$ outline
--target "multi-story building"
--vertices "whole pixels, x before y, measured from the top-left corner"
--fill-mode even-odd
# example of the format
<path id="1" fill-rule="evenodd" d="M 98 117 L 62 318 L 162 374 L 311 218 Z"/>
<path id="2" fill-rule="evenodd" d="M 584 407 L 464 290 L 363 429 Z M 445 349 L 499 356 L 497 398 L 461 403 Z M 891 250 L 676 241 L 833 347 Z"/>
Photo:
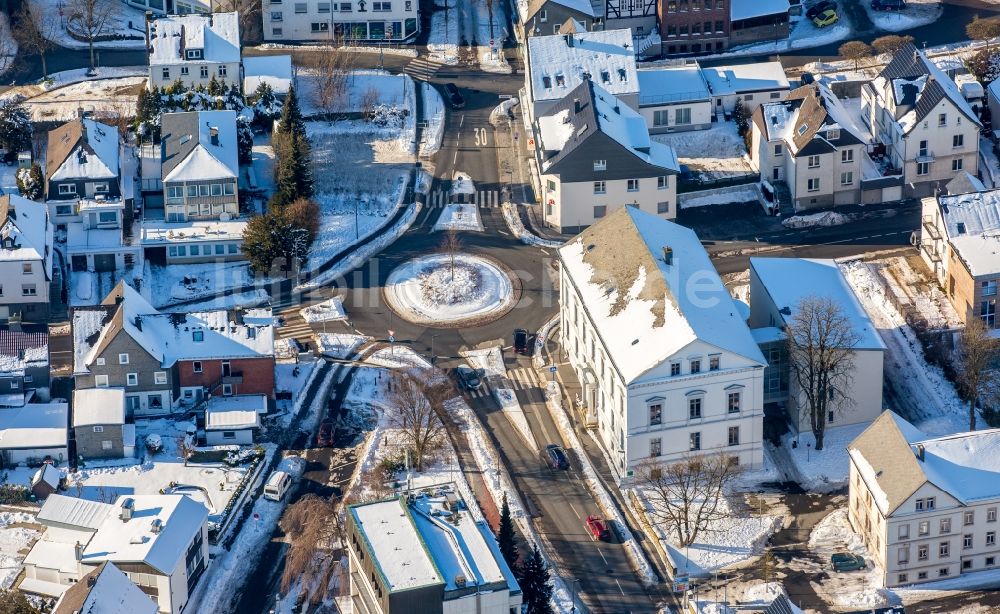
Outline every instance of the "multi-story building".
<path id="1" fill-rule="evenodd" d="M 535 127 L 536 153 L 543 190 L 543 219 L 546 225 L 564 232 L 577 232 L 619 208 L 632 206 L 665 218 L 675 218 L 678 164 L 675 152 L 671 147 L 651 140 L 643 117 L 594 82 L 586 79 L 562 100 L 538 117 Z"/>
<path id="2" fill-rule="evenodd" d="M 790 30 L 790 20 L 789 16 L 790 6 L 789 0 L 730 0 L 730 24 L 728 44 L 732 47 L 764 41 L 774 41 L 788 38 Z"/>
<path id="3" fill-rule="evenodd" d="M 896 52 L 891 62 L 883 68 L 878 77 L 862 86 L 862 117 L 876 142 L 876 153 L 886 158 L 892 167 L 902 171 L 903 197 L 924 197 L 943 190 L 947 182 L 963 171 L 977 174 L 980 120 L 962 94 L 955 82 L 913 45 L 910 44 Z"/>
<path id="4" fill-rule="evenodd" d="M 73 215 L 69 210 L 55 209 L 56 205 L 68 204 L 59 201 L 71 201 L 83 198 L 89 199 L 102 198 L 112 200 L 121 197 L 119 151 L 119 137 L 117 128 L 91 119 L 78 118 L 49 131 L 46 155 L 45 186 L 45 196 L 53 210 L 53 220 L 59 223 L 61 215 Z"/>
<path id="5" fill-rule="evenodd" d="M 16 195 L 2 195 L 0 199 L 0 321 L 43 321 L 48 317 L 50 289 L 52 279 L 54 230 L 47 206 Z"/>
<path id="6" fill-rule="evenodd" d="M 670 56 L 719 52 L 727 48 L 728 44 L 730 23 L 730 3 L 735 0 L 657 0 L 657 16 L 660 30 L 662 54 Z"/>
<path id="7" fill-rule="evenodd" d="M 998 509 L 1000 505 L 1000 472 L 995 451 L 1000 448 L 1000 430 L 992 429 L 931 438 L 891 411 L 886 411 L 849 445 L 849 519 L 853 528 L 863 539 L 870 555 L 883 574 L 882 586 L 889 587 L 955 578 L 964 574 L 996 569 L 1000 560 Z"/>
<path id="8" fill-rule="evenodd" d="M 134 455 L 135 443 L 135 425 L 126 421 L 125 388 L 90 388 L 73 391 L 73 426 L 78 457 L 90 460 L 97 459 L 130 457 Z"/>
<path id="9" fill-rule="evenodd" d="M 522 25 L 525 36 L 532 36 L 565 34 L 564 26 L 570 19 L 581 26 L 584 32 L 599 29 L 602 22 L 599 22 L 592 5 L 589 0 L 533 0 L 527 4 L 526 14 L 522 18 Z"/>
<path id="10" fill-rule="evenodd" d="M 22 406 L 32 400 L 37 390 L 48 388 L 50 379 L 48 344 L 48 332 L 44 324 L 19 327 L 15 330 L 7 326 L 0 326 L 0 406 Z"/>
<path id="11" fill-rule="evenodd" d="M 106 562 L 89 572 L 71 587 L 63 593 L 54 607 L 53 614 L 72 614 L 104 612 L 110 614 L 156 614 L 158 610 L 156 603 L 137 586 L 131 582 L 125 574 L 112 563 Z"/>
<path id="12" fill-rule="evenodd" d="M 1000 246 L 1000 189 L 964 194 L 932 196 L 922 199 L 920 242 L 920 255 L 939 283 L 963 322 L 968 322 L 970 318 L 980 317 L 988 329 L 996 329 L 1000 324 L 997 317 L 997 289 L 1000 282 L 1000 263 L 995 256 Z"/>
<path id="13" fill-rule="evenodd" d="M 287 0 L 270 0 L 264 4 L 262 13 L 264 37 L 265 41 L 373 41 L 402 42 L 414 38 L 420 31 L 420 1 L 413 0 L 350 0 L 311 2 L 295 2 Z"/>
<path id="14" fill-rule="evenodd" d="M 702 73 L 708 85 L 712 100 L 712 106 L 716 115 L 724 115 L 733 112 L 738 99 L 747 113 L 751 113 L 762 104 L 783 99 L 790 90 L 790 85 L 781 62 L 774 61 L 744 64 L 703 67 Z"/>
<path id="15" fill-rule="evenodd" d="M 583 387 L 581 399 L 587 425 L 596 429 L 596 438 L 611 459 L 610 467 L 619 481 L 626 480 L 637 466 L 650 460 L 672 462 L 694 455 L 717 453 L 729 455 L 744 467 L 758 467 L 762 464 L 763 380 L 765 361 L 742 316 L 693 231 L 633 207 L 625 207 L 606 217 L 560 248 L 561 269 L 560 342 Z"/>
<path id="16" fill-rule="evenodd" d="M 640 85 L 639 104 L 639 112 L 645 120 L 650 133 L 665 133 L 689 130 L 697 130 L 711 128 L 712 112 L 711 94 L 701 68 L 693 62 L 688 65 L 638 70 L 638 77 Z"/>
<path id="17" fill-rule="evenodd" d="M 126 4 L 144 11 L 151 11 L 155 16 L 172 15 L 177 14 L 181 15 L 193 13 L 211 13 L 213 9 L 213 5 L 211 0 L 124 0 Z"/>
<path id="18" fill-rule="evenodd" d="M 350 505 L 347 510 L 346 540 L 350 567 L 350 588 L 354 611 L 358 614 L 399 614 L 417 612 L 424 614 L 508 614 L 521 610 L 521 590 L 500 552 L 493 532 L 485 522 L 475 520 L 451 485 L 434 487 L 434 496 L 401 497 L 375 502 Z"/>
<path id="19" fill-rule="evenodd" d="M 213 78 L 219 83 L 242 85 L 240 70 L 241 55 L 238 12 L 212 13 L 206 14 L 193 14 L 162 17 L 149 22 L 149 87 L 166 87 L 179 80 L 187 89 L 193 89 L 199 85 L 207 86 Z"/>
<path id="20" fill-rule="evenodd" d="M 749 155 L 752 168 L 760 172 L 763 180 L 787 182 L 795 210 L 861 203 L 862 158 L 867 156 L 864 135 L 858 132 L 837 97 L 824 85 L 815 83 L 795 89 L 783 101 L 763 104 L 753 112 Z"/>

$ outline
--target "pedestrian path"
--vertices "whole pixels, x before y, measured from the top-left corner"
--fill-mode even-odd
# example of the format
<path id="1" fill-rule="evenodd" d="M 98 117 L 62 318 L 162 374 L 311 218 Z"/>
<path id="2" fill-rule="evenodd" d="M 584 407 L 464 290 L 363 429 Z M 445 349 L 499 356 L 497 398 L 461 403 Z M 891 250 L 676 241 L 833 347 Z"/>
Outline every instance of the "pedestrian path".
<path id="1" fill-rule="evenodd" d="M 417 78 L 425 80 L 430 80 L 444 64 L 423 56 L 414 59 L 403 68 L 403 72 Z"/>
<path id="2" fill-rule="evenodd" d="M 276 335 L 278 339 L 290 339 L 302 340 L 311 338 L 315 332 L 300 314 L 297 308 L 283 312 L 280 314 L 284 319 L 285 324 L 276 329 Z"/>
<path id="3" fill-rule="evenodd" d="M 505 383 L 502 377 L 498 381 L 502 382 L 497 388 L 507 387 L 517 390 L 530 390 L 541 386 L 538 374 L 532 368 L 518 368 L 507 371 L 508 377 Z M 484 379 L 480 387 L 474 390 L 467 391 L 469 395 L 474 398 L 481 398 L 490 396 L 492 392 L 490 384 L 488 380 Z"/>
<path id="4" fill-rule="evenodd" d="M 439 208 L 449 203 L 474 203 L 480 207 L 487 208 L 499 208 L 502 203 L 499 190 L 488 190 L 478 191 L 474 194 L 452 194 L 446 190 L 435 190 L 430 193 L 427 204 L 428 208 Z"/>

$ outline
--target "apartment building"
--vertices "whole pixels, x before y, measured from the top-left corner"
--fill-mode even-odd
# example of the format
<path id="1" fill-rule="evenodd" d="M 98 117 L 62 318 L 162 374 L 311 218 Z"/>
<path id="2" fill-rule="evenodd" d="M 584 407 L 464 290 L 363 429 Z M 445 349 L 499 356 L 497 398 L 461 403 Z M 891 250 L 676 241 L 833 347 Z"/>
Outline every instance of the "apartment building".
<path id="1" fill-rule="evenodd" d="M 657 0 L 657 16 L 660 30 L 662 54 L 668 56 L 713 53 L 725 50 L 728 46 L 731 0 Z"/>
<path id="2" fill-rule="evenodd" d="M 582 32 L 598 29 L 603 22 L 599 22 L 590 0 L 533 0 L 527 4 L 527 11 L 522 17 L 522 25 L 525 36 L 532 36 L 566 34 L 565 25 L 570 19 L 582 27 Z"/>
<path id="3" fill-rule="evenodd" d="M 16 195 L 1 195 L 0 200 L 0 321 L 45 321 L 49 313 L 50 286 L 52 279 L 54 230 L 47 206 Z"/>
<path id="4" fill-rule="evenodd" d="M 164 16 L 149 22 L 149 87 L 166 87 L 179 80 L 187 89 L 193 89 L 199 85 L 207 86 L 213 78 L 220 83 L 242 85 L 240 70 L 241 47 L 238 12 L 214 13 Z"/>
<path id="5" fill-rule="evenodd" d="M 701 69 L 695 62 L 687 65 L 641 70 L 637 72 L 640 85 L 639 104 L 639 112 L 645 120 L 650 133 L 655 134 L 711 128 L 712 112 L 711 94 Z"/>
<path id="6" fill-rule="evenodd" d="M 402 42 L 414 39 L 420 32 L 420 4 L 418 0 L 350 0 L 310 2 L 283 0 L 265 0 L 263 7 L 262 16 L 265 41 L 369 41 Z"/>
<path id="7" fill-rule="evenodd" d="M 702 72 L 711 95 L 713 111 L 716 115 L 732 113 L 735 108 L 738 99 L 747 113 L 751 113 L 762 104 L 784 99 L 790 91 L 790 85 L 780 61 L 703 67 Z"/>
<path id="8" fill-rule="evenodd" d="M 762 462 L 763 384 L 765 361 L 749 329 L 693 231 L 634 207 L 625 207 L 602 219 L 560 249 L 561 317 L 560 342 L 582 385 L 582 416 L 609 457 L 611 469 L 618 481 L 628 480 L 636 466 L 649 460 L 669 462 L 699 454 L 724 453 L 745 467 L 759 467 Z"/>
<path id="9" fill-rule="evenodd" d="M 997 510 L 1000 506 L 1000 473 L 996 461 L 1000 443 L 1000 430 L 994 429 L 931 438 L 891 411 L 886 411 L 849 445 L 849 519 L 853 528 L 863 539 L 872 558 L 883 572 L 883 586 L 890 587 L 948 579 L 980 571 L 996 569 L 999 559 Z"/>

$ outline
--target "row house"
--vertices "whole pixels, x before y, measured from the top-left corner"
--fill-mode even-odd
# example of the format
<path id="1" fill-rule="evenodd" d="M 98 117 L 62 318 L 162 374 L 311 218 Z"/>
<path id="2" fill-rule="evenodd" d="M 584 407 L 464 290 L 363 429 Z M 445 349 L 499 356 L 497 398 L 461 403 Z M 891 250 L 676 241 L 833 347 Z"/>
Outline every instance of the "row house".
<path id="1" fill-rule="evenodd" d="M 311 41 L 377 41 L 401 43 L 413 39 L 421 32 L 420 0 L 370 0 L 308 1 L 270 0 L 265 3 L 262 13 L 264 40 L 270 42 Z"/>
<path id="2" fill-rule="evenodd" d="M 560 341 L 581 384 L 584 419 L 609 457 L 611 469 L 619 482 L 629 479 L 636 467 L 648 462 L 671 462 L 697 455 L 722 453 L 745 467 L 760 467 L 763 457 L 763 378 L 766 362 L 739 310 L 719 277 L 694 231 L 633 207 L 624 207 L 598 222 L 560 248 L 561 320 Z"/>
<path id="3" fill-rule="evenodd" d="M 882 575 L 881 582 L 886 588 L 955 578 L 965 574 L 997 569 L 1000 559 L 998 509 L 1000 505 L 1000 474 L 996 452 L 1000 447 L 1000 430 L 994 429 L 931 438 L 894 413 L 887 410 L 849 445 L 849 521 L 855 532 L 860 535 Z"/>
<path id="4" fill-rule="evenodd" d="M 53 252 L 54 230 L 47 206 L 16 195 L 1 195 L 0 200 L 0 321 L 17 322 L 25 321 L 44 322 L 48 318 L 50 289 L 53 278 Z"/>
<path id="5" fill-rule="evenodd" d="M 49 372 L 48 333 L 45 325 L 26 325 L 15 328 L 0 325 L 0 406 L 11 407 L 20 407 L 33 400 L 38 389 L 48 389 L 50 379 Z"/>
<path id="6" fill-rule="evenodd" d="M 165 415 L 184 407 L 188 411 L 215 396 L 242 396 L 250 406 L 266 408 L 274 397 L 274 375 L 273 324 L 270 309 L 224 310 L 183 314 L 160 313 L 130 286 L 122 282 L 96 307 L 75 309 L 71 322 L 74 347 L 74 376 L 76 389 L 105 388 L 124 388 L 127 416 Z"/>
<path id="7" fill-rule="evenodd" d="M 539 116 L 535 126 L 537 159 L 543 190 L 543 219 L 546 225 L 564 232 L 576 232 L 621 208 L 630 206 L 664 218 L 676 218 L 676 193 L 679 168 L 675 151 L 671 147 L 651 140 L 644 117 L 592 81 L 586 80 L 562 100 Z"/>
<path id="8" fill-rule="evenodd" d="M 207 86 L 213 78 L 218 82 L 243 86 L 240 71 L 241 50 L 238 12 L 227 12 L 213 13 L 195 14 L 165 16 L 148 22 L 148 37 L 149 87 L 166 87 L 179 80 L 188 89 L 193 89 L 199 85 Z"/>
<path id="9" fill-rule="evenodd" d="M 897 52 L 876 78 L 862 86 L 862 119 L 875 141 L 876 154 L 902 173 L 902 196 L 907 198 L 928 196 L 941 191 L 950 180 L 964 170 L 977 175 L 978 163 L 979 134 L 982 124 L 954 81 L 911 43 Z"/>

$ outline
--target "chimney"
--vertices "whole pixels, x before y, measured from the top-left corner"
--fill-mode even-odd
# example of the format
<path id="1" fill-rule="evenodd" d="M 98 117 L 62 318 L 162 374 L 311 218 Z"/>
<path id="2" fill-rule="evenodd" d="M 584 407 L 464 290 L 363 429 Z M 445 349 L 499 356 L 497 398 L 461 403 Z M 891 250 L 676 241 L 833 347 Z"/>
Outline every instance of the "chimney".
<path id="1" fill-rule="evenodd" d="M 75 556 L 75 561 L 82 561 L 82 547 L 79 541 L 77 541 L 74 548 Z"/>
<path id="2" fill-rule="evenodd" d="M 142 330 L 142 321 L 139 315 L 136 315 L 133 320 L 133 323 L 136 328 L 140 331 Z M 131 502 L 131 499 L 127 500 Z"/>
<path id="3" fill-rule="evenodd" d="M 922 463 L 925 459 L 925 448 L 923 444 L 917 444 L 917 456 Z"/>
<path id="4" fill-rule="evenodd" d="M 77 115 L 78 119 L 82 120 L 85 116 L 85 112 L 83 107 L 79 106 L 77 109 Z"/>
<path id="5" fill-rule="evenodd" d="M 577 114 L 581 112 L 582 108 L 582 106 L 579 98 L 574 98 L 573 103 L 574 101 L 574 114 Z"/>
<path id="6" fill-rule="evenodd" d="M 616 102 L 614 109 L 615 113 L 620 115 L 620 108 L 619 103 Z"/>
<path id="7" fill-rule="evenodd" d="M 668 265 L 672 265 L 673 257 L 673 252 L 672 248 L 668 246 L 663 246 L 663 257 L 664 263 Z"/>
<path id="8" fill-rule="evenodd" d="M 87 584 L 88 588 L 92 588 L 96 585 L 97 581 L 97 577 L 96 575 L 92 575 L 88 577 Z"/>
<path id="9" fill-rule="evenodd" d="M 131 498 L 127 498 L 122 501 L 120 508 L 120 512 L 119 517 L 123 522 L 127 522 L 131 520 L 133 515 L 134 507 L 134 500 Z"/>
<path id="10" fill-rule="evenodd" d="M 210 127 L 210 134 L 211 144 L 215 146 L 219 146 L 219 133 L 217 127 Z"/>
<path id="11" fill-rule="evenodd" d="M 163 521 L 159 518 L 155 518 L 151 523 L 151 527 L 150 529 L 153 534 L 157 534 L 161 533 L 163 526 Z"/>

